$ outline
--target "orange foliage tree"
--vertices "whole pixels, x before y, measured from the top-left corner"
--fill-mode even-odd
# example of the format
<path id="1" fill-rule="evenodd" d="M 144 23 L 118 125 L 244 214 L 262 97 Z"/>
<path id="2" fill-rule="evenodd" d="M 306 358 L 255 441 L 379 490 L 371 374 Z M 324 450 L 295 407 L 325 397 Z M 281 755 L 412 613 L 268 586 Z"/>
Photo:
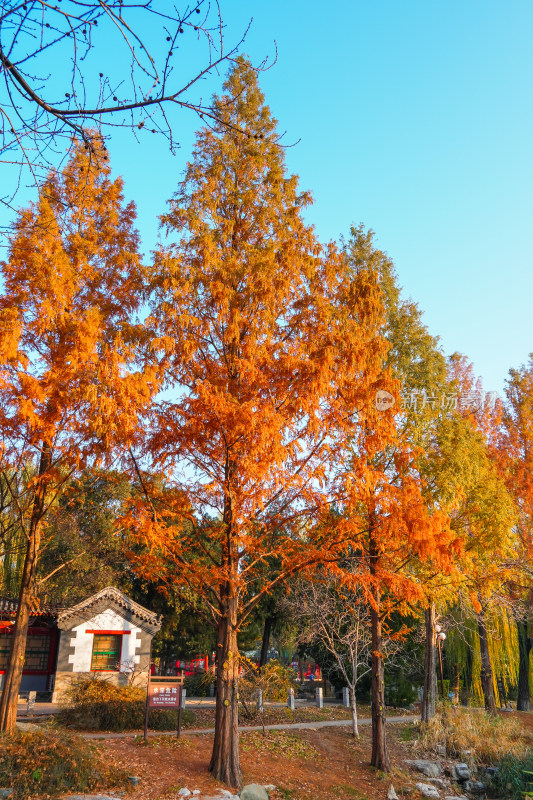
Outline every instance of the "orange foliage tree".
<path id="1" fill-rule="evenodd" d="M 372 704 L 372 746 L 371 765 L 388 772 L 390 764 L 386 741 L 384 678 L 384 653 L 383 638 L 387 633 L 387 621 L 393 611 L 408 612 L 425 602 L 425 586 L 420 577 L 420 564 L 430 564 L 435 571 L 446 571 L 456 547 L 456 538 L 450 531 L 446 515 L 428 507 L 423 495 L 423 487 L 416 470 L 416 458 L 399 427 L 398 435 L 385 446 L 374 438 L 375 430 L 365 430 L 358 439 L 358 466 L 352 464 L 349 476 L 350 484 L 345 512 L 356 524 L 361 532 L 352 556 L 358 568 L 353 580 L 362 587 L 370 606 L 372 642 L 371 700 Z M 366 463 L 359 456 L 365 453 Z"/>
<path id="2" fill-rule="evenodd" d="M 401 558 L 390 560 L 390 566 L 396 571 L 404 572 L 405 589 L 412 599 L 410 607 L 412 613 L 419 614 L 419 605 L 425 606 L 426 644 L 424 691 L 422 706 L 422 719 L 428 719 L 435 705 L 435 606 L 436 582 L 449 582 L 451 575 L 442 576 L 440 566 L 434 563 L 432 556 L 434 535 L 446 534 L 449 523 L 449 504 L 444 503 L 438 488 L 439 483 L 433 460 L 430 470 L 426 469 L 429 454 L 434 455 L 440 423 L 447 412 L 447 394 L 451 389 L 446 383 L 446 361 L 436 338 L 431 335 L 424 324 L 422 312 L 412 300 L 403 298 L 393 264 L 388 256 L 372 245 L 372 233 L 359 226 L 352 228 L 350 238 L 346 244 L 350 256 L 358 262 L 362 260 L 372 262 L 380 277 L 379 282 L 386 309 L 386 337 L 391 346 L 387 356 L 387 363 L 393 375 L 400 383 L 403 395 L 401 414 L 397 419 L 398 429 L 395 446 L 410 456 L 403 462 L 410 465 L 408 470 L 393 471 L 389 468 L 389 479 L 405 492 L 404 475 L 416 483 L 416 490 L 422 492 L 426 509 L 420 508 L 420 496 L 416 501 L 420 512 L 432 522 L 433 534 L 429 536 L 431 545 L 423 558 L 415 550 L 412 535 L 404 539 Z M 377 763 L 387 762 L 384 735 L 374 736 L 374 757 Z M 452 552 L 456 560 L 458 553 L 457 541 L 453 547 L 449 543 L 447 563 Z M 386 597 L 384 618 L 388 603 L 398 601 L 402 594 Z M 383 752 L 378 756 L 381 739 Z M 412 551 L 407 559 L 406 548 Z M 438 524 L 443 527 L 439 534 Z"/>
<path id="3" fill-rule="evenodd" d="M 9 665 L 6 671 L 0 705 L 0 730 L 14 729 L 29 619 L 38 604 L 36 574 L 46 515 L 74 474 L 104 457 L 116 439 L 119 414 L 121 436 L 133 428 L 133 413 L 141 396 L 147 396 L 143 377 L 129 369 L 133 354 L 134 328 L 130 320 L 138 306 L 143 282 L 138 250 L 138 237 L 133 227 L 135 212 L 133 204 L 124 205 L 121 179 L 111 181 L 104 148 L 89 153 L 79 144 L 62 174 L 51 176 L 40 188 L 40 198 L 33 206 L 20 212 L 12 233 L 8 260 L 1 265 L 6 288 L 0 300 L 0 348 L 2 354 L 0 372 L 0 466 L 12 509 L 25 540 L 25 555 Z M 17 481 L 12 478 L 23 473 L 26 479 Z"/>
<path id="4" fill-rule="evenodd" d="M 311 197 L 299 191 L 296 177 L 287 175 L 274 121 L 259 89 L 255 73 L 245 61 L 240 61 L 225 83 L 225 94 L 213 102 L 226 126 L 199 131 L 192 160 L 162 222 L 174 241 L 158 252 L 154 264 L 151 351 L 158 361 L 166 392 L 153 411 L 146 453 L 167 479 L 159 482 L 138 470 L 146 496 L 137 500 L 125 524 L 150 546 L 137 558 L 137 569 L 167 583 L 169 591 L 203 597 L 217 626 L 217 689 L 215 735 L 210 769 L 214 776 L 233 786 L 241 784 L 238 744 L 238 633 L 259 601 L 289 576 L 320 563 L 334 563 L 361 534 L 359 522 L 341 517 L 334 509 L 345 501 L 340 458 L 358 426 L 379 417 L 373 403 L 387 347 L 379 328 L 382 312 L 375 276 L 365 268 L 355 272 L 333 245 L 323 249 L 301 216 Z M 394 427 L 388 418 L 383 437 Z M 245 130 L 249 136 L 234 134 L 231 129 Z"/>
<path id="5" fill-rule="evenodd" d="M 394 413 L 379 412 L 374 419 L 358 426 L 351 443 L 351 452 L 346 461 L 344 514 L 355 521 L 361 532 L 352 560 L 354 565 L 353 576 L 344 578 L 359 584 L 369 603 L 372 635 L 371 693 L 372 697 L 372 766 L 385 771 L 390 767 L 386 738 L 384 684 L 384 636 L 388 635 L 387 621 L 393 610 L 411 611 L 426 602 L 427 573 L 449 571 L 451 558 L 459 547 L 456 535 L 450 530 L 448 515 L 428 500 L 425 483 L 420 473 L 418 462 L 421 450 L 417 443 L 415 420 L 400 405 L 400 380 L 404 391 L 412 388 L 432 371 L 420 366 L 425 356 L 427 362 L 434 358 L 428 335 L 422 327 L 417 310 L 399 303 L 393 277 L 393 267 L 386 255 L 373 246 L 372 233 L 354 227 L 344 248 L 353 270 L 365 269 L 375 274 L 383 293 L 387 313 L 381 324 L 390 345 L 384 366 L 396 377 L 391 386 L 395 398 Z"/>
<path id="6" fill-rule="evenodd" d="M 210 769 L 214 776 L 233 786 L 241 784 L 238 744 L 238 633 L 262 598 L 290 576 L 323 565 L 349 583 L 354 559 L 361 564 L 356 581 L 366 587 L 375 616 L 375 668 L 380 672 L 375 711 L 384 722 L 380 629 L 386 611 L 382 593 L 416 593 L 411 580 L 398 574 L 401 566 L 415 550 L 420 558 L 437 547 L 404 446 L 398 447 L 394 412 L 375 407 L 377 388 L 397 390 L 385 367 L 387 350 L 378 275 L 372 262 L 355 262 L 331 245 L 323 249 L 301 216 L 311 197 L 298 191 L 296 176 L 287 176 L 274 121 L 259 89 L 254 71 L 242 59 L 226 80 L 224 95 L 213 102 L 225 126 L 200 131 L 187 171 L 162 220 L 172 241 L 155 255 L 150 353 L 157 360 L 166 393 L 152 412 L 144 454 L 165 478 L 156 479 L 136 465 L 145 498 L 137 497 L 124 524 L 147 546 L 135 556 L 138 570 L 165 583 L 170 592 L 203 598 L 217 626 L 217 689 L 215 733 Z M 343 558 L 351 565 L 343 577 Z M 231 130 L 246 130 L 246 138 Z"/>

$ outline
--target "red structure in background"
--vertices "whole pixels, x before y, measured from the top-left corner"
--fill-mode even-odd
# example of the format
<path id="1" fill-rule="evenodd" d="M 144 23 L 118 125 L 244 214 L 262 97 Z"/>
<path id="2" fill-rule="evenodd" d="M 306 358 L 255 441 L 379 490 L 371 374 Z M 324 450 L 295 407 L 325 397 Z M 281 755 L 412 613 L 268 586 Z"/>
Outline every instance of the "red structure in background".
<path id="1" fill-rule="evenodd" d="M 208 672 L 215 673 L 215 663 L 214 654 L 211 658 L 207 655 L 198 656 L 192 659 L 186 659 L 176 660 L 173 665 L 173 668 L 176 673 L 187 677 L 199 674 L 204 674 Z M 298 678 L 302 681 L 322 681 L 322 676 L 320 665 L 308 661 L 307 665 L 297 662 L 293 662 L 292 666 L 298 671 Z"/>
<path id="2" fill-rule="evenodd" d="M 206 656 L 197 656 L 196 658 L 189 660 L 177 660 L 175 663 L 175 670 L 187 677 L 201 673 L 205 673 L 209 671 L 209 656 L 205 655 Z"/>
<path id="3" fill-rule="evenodd" d="M 315 680 L 320 681 L 322 677 L 320 668 L 318 664 L 313 665 L 309 662 L 306 669 L 303 665 L 299 665 L 299 678 L 302 680 Z"/>
<path id="4" fill-rule="evenodd" d="M 26 648 L 26 656 L 21 685 L 21 691 L 37 691 L 46 692 L 51 690 L 56 667 L 58 643 L 58 632 L 55 626 L 55 618 L 46 613 L 36 614 L 28 629 L 28 636 Z M 0 620 L 0 690 L 2 685 L 9 658 L 13 628 L 13 620 Z"/>

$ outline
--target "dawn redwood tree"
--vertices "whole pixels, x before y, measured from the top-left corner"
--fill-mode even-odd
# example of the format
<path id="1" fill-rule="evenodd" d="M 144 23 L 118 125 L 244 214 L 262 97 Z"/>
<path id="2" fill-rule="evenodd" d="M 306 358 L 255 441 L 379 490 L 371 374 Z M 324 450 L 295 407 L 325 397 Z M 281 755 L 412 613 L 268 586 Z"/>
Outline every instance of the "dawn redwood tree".
<path id="1" fill-rule="evenodd" d="M 364 428 L 357 441 L 356 452 L 366 454 L 366 464 L 358 457 L 359 465 L 351 464 L 352 497 L 345 504 L 345 512 L 352 521 L 358 519 L 357 527 L 363 531 L 352 557 L 358 569 L 350 582 L 346 576 L 342 578 L 346 585 L 360 586 L 370 608 L 371 650 L 372 766 L 383 771 L 390 770 L 390 760 L 387 747 L 384 672 L 385 642 L 389 635 L 388 622 L 393 612 L 409 613 L 425 602 L 426 588 L 421 565 L 431 564 L 434 570 L 445 574 L 450 568 L 450 561 L 460 547 L 455 534 L 450 529 L 446 515 L 426 504 L 416 466 L 415 457 L 406 444 L 399 428 L 396 441 L 391 441 L 387 447 L 375 437 L 372 429 Z"/>
<path id="2" fill-rule="evenodd" d="M 384 644 L 388 638 L 387 621 L 392 611 L 402 609 L 411 613 L 430 603 L 430 575 L 448 573 L 460 547 L 457 534 L 450 531 L 448 511 L 435 501 L 421 468 L 421 457 L 432 437 L 441 411 L 434 403 L 422 400 L 436 394 L 446 376 L 446 363 L 433 338 L 422 323 L 420 311 L 414 303 L 402 300 L 391 260 L 373 245 L 372 232 L 360 227 L 352 227 L 350 237 L 345 243 L 345 252 L 354 270 L 365 268 L 377 275 L 385 306 L 383 332 L 389 344 L 385 366 L 396 380 L 394 414 L 395 428 L 386 441 L 380 440 L 371 426 L 360 426 L 353 441 L 352 496 L 346 506 L 347 513 L 361 515 L 361 525 L 366 531 L 359 546 L 359 581 L 363 582 L 370 608 L 372 639 L 372 766 L 385 771 L 390 768 L 386 740 L 386 721 L 384 691 Z M 400 388 L 404 399 L 414 394 L 420 398 L 419 408 L 401 403 Z M 366 457 L 365 469 L 360 472 L 364 453 Z"/>
<path id="3" fill-rule="evenodd" d="M 414 468 L 422 474 L 424 470 L 419 459 L 435 448 L 436 434 L 443 419 L 449 412 L 447 408 L 451 389 L 447 379 L 445 358 L 436 337 L 432 336 L 424 323 L 421 310 L 412 300 L 403 298 L 393 263 L 389 257 L 379 251 L 374 251 L 373 257 L 380 275 L 380 283 L 386 311 L 386 336 L 390 345 L 387 361 L 394 375 L 400 382 L 402 394 L 402 413 L 401 418 L 402 436 L 419 455 Z M 425 585 L 424 611 L 426 638 L 424 693 L 422 704 L 422 718 L 427 721 L 434 713 L 436 699 L 435 596 L 437 592 L 431 579 L 435 572 L 430 561 L 425 561 L 421 570 L 419 564 L 419 581 Z M 433 459 L 432 470 L 424 475 L 421 485 L 428 508 L 435 507 L 445 510 L 439 492 L 439 483 Z M 355 258 L 367 257 L 372 252 L 371 234 L 360 226 L 352 229 L 348 246 Z"/>
<path id="4" fill-rule="evenodd" d="M 311 197 L 299 191 L 296 177 L 287 175 L 275 123 L 258 86 L 256 72 L 242 59 L 229 74 L 223 95 L 213 103 L 224 124 L 198 132 L 193 157 L 162 221 L 171 243 L 157 252 L 153 272 L 152 331 L 151 352 L 158 361 L 166 393 L 152 413 L 145 453 L 166 477 L 167 485 L 152 478 L 135 455 L 136 470 L 146 496 L 135 503 L 124 524 L 150 546 L 137 555 L 135 568 L 166 583 L 168 592 L 204 598 L 217 628 L 217 690 L 215 732 L 210 771 L 231 786 L 241 785 L 238 740 L 238 634 L 261 599 L 289 576 L 319 564 L 334 564 L 360 536 L 359 520 L 340 519 L 333 506 L 343 502 L 344 482 L 336 479 L 340 457 L 358 425 L 367 423 L 384 438 L 395 428 L 389 414 L 380 418 L 373 404 L 386 348 L 379 326 L 383 311 L 375 278 L 366 268 L 356 273 L 333 245 L 323 249 L 301 216 Z"/>
<path id="5" fill-rule="evenodd" d="M 62 174 L 53 174 L 41 188 L 39 201 L 21 212 L 13 227 L 8 259 L 1 266 L 6 289 L 0 299 L 0 428 L 1 432 L 0 457 L 1 478 L 8 487 L 9 504 L 21 530 L 25 549 L 11 653 L 0 702 L 0 731 L 13 730 L 29 622 L 32 611 L 38 606 L 36 578 L 47 514 L 74 474 L 103 460 L 116 439 L 132 430 L 134 412 L 139 398 L 149 396 L 143 377 L 128 368 L 132 359 L 135 327 L 131 320 L 141 300 L 142 278 L 133 204 L 124 204 L 121 179 L 111 180 L 103 149 L 95 156 L 78 143 Z"/>

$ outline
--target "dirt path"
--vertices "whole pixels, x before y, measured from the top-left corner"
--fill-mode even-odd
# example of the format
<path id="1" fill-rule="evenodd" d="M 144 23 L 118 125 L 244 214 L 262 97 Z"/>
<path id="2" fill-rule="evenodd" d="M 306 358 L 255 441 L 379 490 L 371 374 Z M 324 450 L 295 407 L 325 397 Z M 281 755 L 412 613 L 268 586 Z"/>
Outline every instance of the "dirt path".
<path id="1" fill-rule="evenodd" d="M 335 720 L 316 722 L 304 722 L 271 726 L 263 733 L 257 730 L 241 730 L 241 764 L 245 783 L 273 784 L 277 787 L 270 800 L 386 800 L 389 787 L 393 785 L 400 798 L 408 796 L 421 775 L 408 771 L 406 759 L 425 755 L 416 745 L 416 719 L 411 716 L 392 716 L 388 718 L 388 746 L 392 767 L 391 772 L 386 775 L 370 767 L 371 739 L 370 722 L 368 718 L 361 719 L 360 740 L 351 738 L 348 721 Z M 140 739 L 110 737 L 96 745 L 112 760 L 140 779 L 138 785 L 128 793 L 127 800 L 179 800 L 179 790 L 186 786 L 190 790 L 199 789 L 203 794 L 216 795 L 220 785 L 210 777 L 207 770 L 212 746 L 212 735 L 205 730 L 192 730 L 178 740 L 173 736 L 156 736 L 145 743 Z M 526 728 L 533 728 L 533 713 L 514 713 Z"/>
<path id="2" fill-rule="evenodd" d="M 291 730 L 268 730 L 264 736 L 255 730 L 241 733 L 241 763 L 245 783 L 275 784 L 277 791 L 271 794 L 271 800 L 385 800 L 391 782 L 399 793 L 411 781 L 404 771 L 404 760 L 412 755 L 410 743 L 403 741 L 400 727 L 392 724 L 389 730 L 389 748 L 393 764 L 393 772 L 386 776 L 370 767 L 370 726 L 366 723 L 359 740 L 354 740 L 345 726 L 308 723 L 304 726 L 290 726 Z M 178 740 L 166 737 L 134 744 L 128 739 L 108 740 L 100 745 L 111 759 L 141 779 L 138 786 L 128 794 L 127 800 L 179 800 L 178 791 L 183 787 L 213 795 L 220 786 L 207 772 L 212 743 L 211 735 L 196 735 Z"/>

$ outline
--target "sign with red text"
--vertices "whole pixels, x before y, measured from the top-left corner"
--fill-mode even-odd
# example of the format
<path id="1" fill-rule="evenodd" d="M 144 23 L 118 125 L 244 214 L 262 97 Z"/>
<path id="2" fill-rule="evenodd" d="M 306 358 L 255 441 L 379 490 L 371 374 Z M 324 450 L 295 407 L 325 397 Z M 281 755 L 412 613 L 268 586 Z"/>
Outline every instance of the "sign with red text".
<path id="1" fill-rule="evenodd" d="M 161 682 L 151 679 L 148 685 L 148 704 L 149 708 L 162 708 L 179 709 L 181 706 L 181 683 L 169 684 L 169 681 Z"/>

